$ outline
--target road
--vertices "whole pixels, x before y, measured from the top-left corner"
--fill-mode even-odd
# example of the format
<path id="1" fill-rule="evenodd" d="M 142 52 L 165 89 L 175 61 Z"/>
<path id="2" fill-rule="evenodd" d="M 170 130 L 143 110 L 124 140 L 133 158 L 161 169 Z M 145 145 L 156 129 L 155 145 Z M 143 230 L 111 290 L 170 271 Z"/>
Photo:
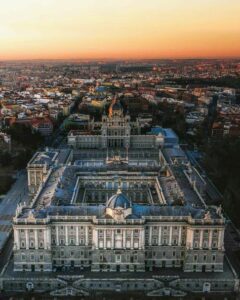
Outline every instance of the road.
<path id="1" fill-rule="evenodd" d="M 9 237 L 4 246 L 0 255 L 0 274 L 3 273 L 6 266 L 8 262 L 12 255 L 13 243 L 13 233 L 11 233 Z"/>
<path id="2" fill-rule="evenodd" d="M 240 275 L 240 254 L 239 256 L 240 250 L 240 230 L 236 228 L 236 227 L 224 211 L 224 217 L 226 218 L 227 222 L 225 233 L 224 243 L 227 256 L 238 275 Z M 207 176 L 205 172 L 199 162 L 195 158 L 191 151 L 185 151 L 192 165 L 196 167 L 202 176 L 203 176 L 206 183 L 206 192 L 208 197 L 205 202 L 209 205 L 217 204 L 222 202 L 223 198 L 222 194 L 218 190 L 212 182 Z"/>
<path id="3" fill-rule="evenodd" d="M 186 150 L 185 152 L 192 165 L 196 168 L 203 178 L 205 180 L 206 184 L 205 189 L 206 187 L 206 201 L 208 205 L 217 205 L 222 202 L 223 198 L 222 194 L 220 193 L 216 187 L 212 182 L 207 176 L 206 173 L 199 162 L 198 162 L 194 156 L 194 153 L 195 152 Z"/>
<path id="4" fill-rule="evenodd" d="M 28 197 L 27 178 L 27 174 L 26 171 L 21 171 L 17 179 L 9 191 L 3 199 L 1 200 L 0 205 L 0 252 L 8 238 L 12 230 L 12 218 L 14 217 L 17 205 L 21 202 L 28 202 L 29 198 Z"/>

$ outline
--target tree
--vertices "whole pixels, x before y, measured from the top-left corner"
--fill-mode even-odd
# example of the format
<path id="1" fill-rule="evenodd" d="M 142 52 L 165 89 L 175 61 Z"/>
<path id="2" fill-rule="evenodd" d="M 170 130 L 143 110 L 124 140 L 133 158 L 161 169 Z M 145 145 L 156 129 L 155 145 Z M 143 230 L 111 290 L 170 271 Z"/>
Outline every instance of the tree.
<path id="1" fill-rule="evenodd" d="M 240 215 L 240 178 L 239 174 L 240 166 L 240 138 L 224 138 L 217 142 L 211 142 L 207 147 L 204 161 L 205 167 L 210 177 L 219 189 L 223 194 L 224 198 L 223 202 L 223 206 L 226 211 L 231 217 L 236 224 L 240 226 L 239 213 Z"/>
<path id="2" fill-rule="evenodd" d="M 1 176 L 0 179 L 0 195 L 5 194 L 10 188 L 14 181 L 12 177 L 10 176 Z"/>
<path id="3" fill-rule="evenodd" d="M 26 147 L 31 147 L 29 148 L 35 149 L 37 148 L 43 143 L 44 139 L 39 132 L 33 132 L 30 126 L 28 126 L 24 124 L 13 124 L 8 131 L 9 134 L 11 135 L 12 139 Z"/>
<path id="4" fill-rule="evenodd" d="M 11 164 L 12 158 L 9 152 L 5 151 L 1 151 L 0 154 L 0 163 L 2 167 L 3 167 L 7 166 Z"/>
<path id="5" fill-rule="evenodd" d="M 31 150 L 21 150 L 13 159 L 13 163 L 14 169 L 21 170 L 19 169 L 24 169 L 31 158 L 33 154 Z"/>

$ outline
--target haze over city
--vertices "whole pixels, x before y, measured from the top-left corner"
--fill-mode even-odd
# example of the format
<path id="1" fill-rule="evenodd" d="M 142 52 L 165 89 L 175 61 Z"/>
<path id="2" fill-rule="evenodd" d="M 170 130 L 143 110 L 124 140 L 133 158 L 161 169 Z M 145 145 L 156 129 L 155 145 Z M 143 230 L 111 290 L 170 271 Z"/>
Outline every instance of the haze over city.
<path id="1" fill-rule="evenodd" d="M 43 59 L 130 59 L 155 58 L 190 58 L 201 57 L 205 58 L 228 57 L 239 57 L 240 49 L 240 28 L 239 24 L 240 4 L 239 0 L 215 0 L 191 1 L 173 0 L 169 1 L 155 0 L 146 1 L 142 0 L 107 0 L 103 1 L 95 0 L 84 1 L 72 0 L 67 1 L 63 0 L 11 0 L 1 2 L 0 21 L 0 60 Z"/>

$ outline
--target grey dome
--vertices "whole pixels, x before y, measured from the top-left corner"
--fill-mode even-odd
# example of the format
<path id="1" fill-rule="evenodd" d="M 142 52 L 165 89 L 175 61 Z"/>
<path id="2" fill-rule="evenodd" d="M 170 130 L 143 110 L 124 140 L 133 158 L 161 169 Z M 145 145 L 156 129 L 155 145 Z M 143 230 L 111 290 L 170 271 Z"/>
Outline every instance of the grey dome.
<path id="1" fill-rule="evenodd" d="M 106 207 L 109 208 L 114 209 L 119 207 L 122 208 L 126 209 L 131 207 L 131 201 L 123 194 L 122 193 L 120 189 L 119 189 L 116 194 L 115 194 L 108 199 L 106 203 Z"/>
<path id="2" fill-rule="evenodd" d="M 120 102 L 116 102 L 112 105 L 112 109 L 113 111 L 116 110 L 122 110 L 122 106 L 121 106 Z"/>

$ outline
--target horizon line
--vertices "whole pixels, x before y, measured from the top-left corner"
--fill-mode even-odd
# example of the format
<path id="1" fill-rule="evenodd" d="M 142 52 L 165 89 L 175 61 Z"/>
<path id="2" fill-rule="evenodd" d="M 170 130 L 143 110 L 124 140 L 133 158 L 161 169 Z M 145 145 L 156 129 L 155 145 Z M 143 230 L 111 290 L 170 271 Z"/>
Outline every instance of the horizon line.
<path id="1" fill-rule="evenodd" d="M 149 58 L 145 57 L 141 58 L 120 58 L 122 57 L 116 58 L 110 58 L 104 57 L 106 58 L 101 57 L 91 58 L 14 58 L 10 59 L 6 58 L 0 58 L 0 62 L 16 62 L 37 61 L 145 61 L 168 60 L 236 60 L 240 59 L 240 55 L 238 56 L 197 56 L 189 57 L 191 56 L 181 57 L 163 57 Z"/>

